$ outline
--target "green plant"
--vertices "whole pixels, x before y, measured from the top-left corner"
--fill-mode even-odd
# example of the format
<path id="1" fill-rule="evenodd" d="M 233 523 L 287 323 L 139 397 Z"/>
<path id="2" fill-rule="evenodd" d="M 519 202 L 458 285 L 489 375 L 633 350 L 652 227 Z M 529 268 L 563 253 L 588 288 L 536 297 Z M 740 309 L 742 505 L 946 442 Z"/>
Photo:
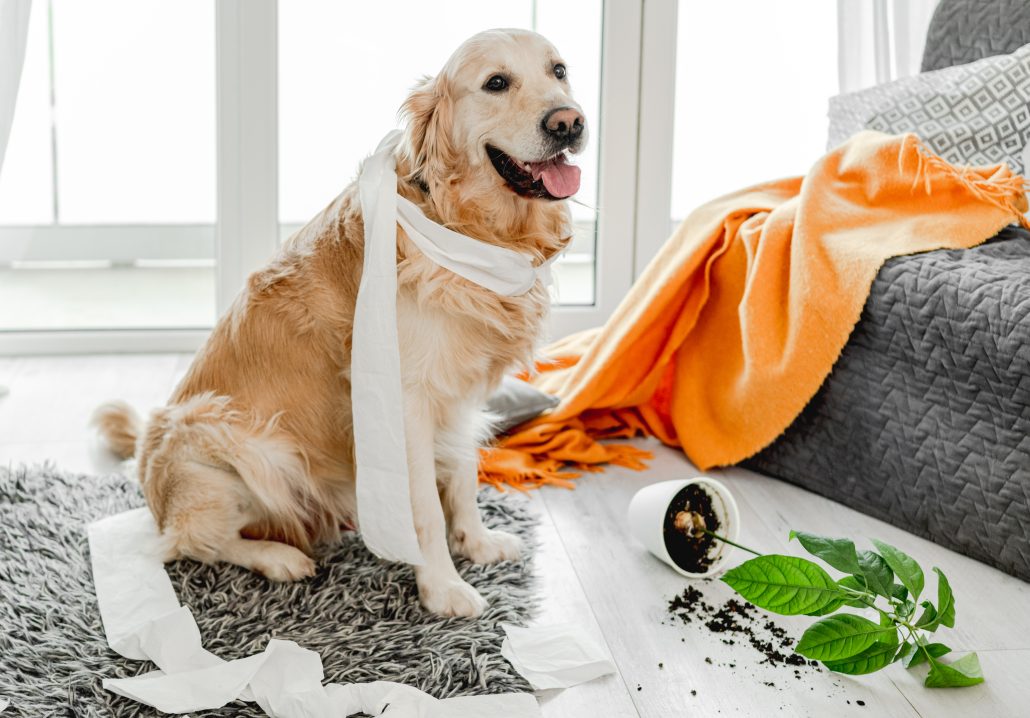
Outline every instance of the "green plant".
<path id="1" fill-rule="evenodd" d="M 819 564 L 800 557 L 781 555 L 759 555 L 728 571 L 721 579 L 747 600 L 764 609 L 783 615 L 826 616 L 807 628 L 796 647 L 798 654 L 822 662 L 829 670 L 854 675 L 874 672 L 900 660 L 907 669 L 925 662 L 931 667 L 924 683 L 930 687 L 960 687 L 984 682 L 977 654 L 970 653 L 949 664 L 939 659 L 952 650 L 942 643 L 932 642 L 928 638 L 942 626 L 955 626 L 955 600 L 947 578 L 937 567 L 937 601 L 920 600 L 925 586 L 923 570 L 913 558 L 889 544 L 873 540 L 877 551 L 857 550 L 853 541 L 791 531 L 789 539 L 797 539 L 808 552 L 847 576 L 835 581 Z M 872 609 L 878 614 L 878 623 L 855 613 L 835 613 L 845 607 Z"/>

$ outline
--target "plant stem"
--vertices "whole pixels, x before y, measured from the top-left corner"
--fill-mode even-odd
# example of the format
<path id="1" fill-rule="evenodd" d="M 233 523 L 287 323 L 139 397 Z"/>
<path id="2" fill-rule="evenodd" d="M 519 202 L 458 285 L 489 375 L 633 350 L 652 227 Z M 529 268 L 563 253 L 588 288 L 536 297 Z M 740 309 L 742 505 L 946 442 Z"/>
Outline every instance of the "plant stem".
<path id="1" fill-rule="evenodd" d="M 931 655 L 923 642 L 919 640 L 920 637 L 917 633 L 918 629 L 907 621 L 900 621 L 904 626 L 909 629 L 909 635 L 915 647 L 922 651 L 925 655 L 929 664 L 932 666 L 938 663 L 935 658 Z"/>
<path id="2" fill-rule="evenodd" d="M 764 555 L 748 547 L 742 545 L 731 540 L 706 529 L 702 529 L 702 532 L 718 540 L 748 552 L 757 556 L 761 556 Z"/>
<path id="3" fill-rule="evenodd" d="M 846 587 L 838 584 L 838 588 L 845 593 L 851 595 L 854 599 L 863 601 L 867 606 L 876 610 L 881 613 L 885 613 L 884 611 L 875 605 L 875 595 L 870 599 L 871 594 Z"/>

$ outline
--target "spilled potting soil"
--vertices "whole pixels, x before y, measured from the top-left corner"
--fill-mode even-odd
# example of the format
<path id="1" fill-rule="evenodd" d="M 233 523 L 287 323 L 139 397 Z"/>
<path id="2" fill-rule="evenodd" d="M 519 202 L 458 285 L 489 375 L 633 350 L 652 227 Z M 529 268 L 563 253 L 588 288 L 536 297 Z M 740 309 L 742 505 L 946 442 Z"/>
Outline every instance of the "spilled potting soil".
<path id="1" fill-rule="evenodd" d="M 772 666 L 813 667 L 819 666 L 817 661 L 810 661 L 791 649 L 795 642 L 785 630 L 751 604 L 741 599 L 731 598 L 718 608 L 704 600 L 704 596 L 695 586 L 688 586 L 683 593 L 669 601 L 668 612 L 684 623 L 697 623 L 712 633 L 719 634 L 723 643 L 727 645 L 748 645 L 760 654 L 759 664 L 768 664 Z"/>
<path id="2" fill-rule="evenodd" d="M 699 588 L 710 583 L 712 579 L 704 579 L 689 586 L 680 594 L 668 601 L 667 610 L 670 618 L 662 623 L 691 626 L 729 646 L 733 658 L 713 659 L 710 655 L 703 658 L 706 664 L 738 673 L 744 673 L 757 683 L 772 689 L 795 691 L 806 688 L 806 678 L 815 679 L 817 674 L 825 675 L 827 680 L 808 681 L 807 691 L 826 690 L 828 698 L 851 704 L 852 700 L 843 695 L 845 687 L 837 675 L 824 670 L 817 661 L 807 659 L 794 651 L 795 639 L 769 615 L 739 597 L 729 598 L 719 605 L 709 600 Z M 853 701 L 856 706 L 866 706 L 864 701 Z M 691 689 L 691 695 L 696 697 L 696 689 Z M 777 678 L 777 673 L 782 673 L 782 679 Z"/>

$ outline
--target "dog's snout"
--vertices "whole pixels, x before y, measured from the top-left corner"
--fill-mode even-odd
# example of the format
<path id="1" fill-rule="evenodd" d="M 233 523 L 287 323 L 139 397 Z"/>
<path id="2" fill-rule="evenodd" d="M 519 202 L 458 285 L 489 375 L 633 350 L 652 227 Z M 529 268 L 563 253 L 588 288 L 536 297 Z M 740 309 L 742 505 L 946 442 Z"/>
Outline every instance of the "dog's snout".
<path id="1" fill-rule="evenodd" d="M 570 107 L 563 107 L 553 110 L 544 117 L 542 127 L 546 134 L 559 141 L 566 143 L 574 142 L 582 135 L 585 125 L 585 120 L 581 113 Z"/>

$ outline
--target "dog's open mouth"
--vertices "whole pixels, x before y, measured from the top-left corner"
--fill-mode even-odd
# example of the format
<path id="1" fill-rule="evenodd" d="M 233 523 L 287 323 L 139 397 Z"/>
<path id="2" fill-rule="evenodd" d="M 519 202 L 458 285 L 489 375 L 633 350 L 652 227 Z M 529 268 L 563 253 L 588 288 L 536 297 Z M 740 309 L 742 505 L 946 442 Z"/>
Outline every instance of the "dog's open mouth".
<path id="1" fill-rule="evenodd" d="M 487 145 L 486 150 L 495 169 L 511 190 L 524 197 L 558 200 L 569 197 L 578 191 L 580 183 L 580 168 L 569 163 L 564 151 L 542 162 L 524 162 L 514 158 L 494 146 Z"/>

